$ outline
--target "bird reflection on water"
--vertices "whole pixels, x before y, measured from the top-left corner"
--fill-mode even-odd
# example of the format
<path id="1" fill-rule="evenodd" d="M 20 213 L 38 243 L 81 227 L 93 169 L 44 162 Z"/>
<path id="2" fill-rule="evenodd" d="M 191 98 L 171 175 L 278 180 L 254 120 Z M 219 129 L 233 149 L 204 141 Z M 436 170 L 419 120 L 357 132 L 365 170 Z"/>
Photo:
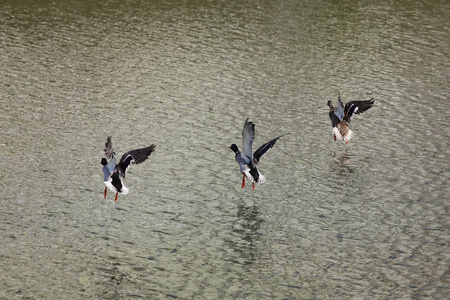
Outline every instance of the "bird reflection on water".
<path id="1" fill-rule="evenodd" d="M 244 260 L 244 264 L 252 264 L 257 260 L 259 256 L 257 243 L 262 235 L 260 231 L 261 225 L 265 220 L 261 218 L 258 206 L 255 205 L 251 206 L 238 205 L 237 209 L 236 220 L 232 222 L 231 235 L 234 236 L 240 237 L 240 239 L 228 239 L 226 242 L 235 252 L 240 253 L 240 257 Z M 236 263 L 243 263 L 240 261 Z"/>
<path id="2" fill-rule="evenodd" d="M 332 159 L 330 163 L 331 172 L 341 176 L 348 176 L 353 173 L 355 173 L 355 171 L 353 167 L 352 167 L 350 163 L 353 156 L 352 154 L 349 154 L 348 149 L 345 149 L 345 152 L 339 154 L 333 153 Z"/>

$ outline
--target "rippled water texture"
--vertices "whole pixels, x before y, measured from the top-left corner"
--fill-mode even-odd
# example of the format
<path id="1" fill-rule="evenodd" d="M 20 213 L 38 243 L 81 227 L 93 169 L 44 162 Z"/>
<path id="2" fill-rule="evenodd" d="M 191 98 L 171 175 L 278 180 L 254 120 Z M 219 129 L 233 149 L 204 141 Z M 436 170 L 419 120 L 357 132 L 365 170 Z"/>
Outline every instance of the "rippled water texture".
<path id="1" fill-rule="evenodd" d="M 0 262 L 0 298 L 50 299 L 123 298 L 244 299 L 346 299 L 449 298 L 449 233 L 450 51 L 450 4 L 446 1 L 213 1 L 5 1 L 0 4 L 0 149 L 1 159 Z M 125 183 L 131 192 L 115 202 L 111 191 L 104 200 L 100 160 L 107 135 L 112 135 L 116 154 L 155 143 L 156 151 L 145 163 L 132 167 Z M 240 187 L 242 178 L 229 145 L 241 142 L 242 125 L 247 117 L 256 124 L 255 146 L 288 132 L 262 160 L 259 168 L 267 180 L 264 185 Z M 336 101 L 339 91 L 344 101 L 375 98 L 375 107 L 353 118 L 354 137 L 348 145 L 333 140 L 326 101 Z"/>

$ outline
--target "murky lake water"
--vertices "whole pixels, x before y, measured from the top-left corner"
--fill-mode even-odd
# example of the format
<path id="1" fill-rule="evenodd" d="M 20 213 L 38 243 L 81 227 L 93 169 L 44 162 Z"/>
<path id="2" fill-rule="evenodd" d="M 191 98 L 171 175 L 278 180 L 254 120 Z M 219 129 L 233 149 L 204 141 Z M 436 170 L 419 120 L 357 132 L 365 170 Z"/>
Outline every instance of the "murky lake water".
<path id="1" fill-rule="evenodd" d="M 0 115 L 1 143 L 0 298 L 53 299 L 102 298 L 262 299 L 424 298 L 445 300 L 449 294 L 449 231 L 450 53 L 450 4 L 445 1 L 337 1 L 245 1 L 241 3 L 214 1 L 7 1 L 0 3 Z M 104 199 L 100 160 L 107 135 L 111 135 L 117 153 L 156 143 L 156 152 L 144 164 L 132 167 L 126 183 L 131 192 L 114 203 L 112 192 Z M 252 191 L 251 186 L 241 189 L 241 176 L 229 144 L 241 144 L 241 127 L 248 116 L 256 125 L 256 146 L 278 135 L 288 132 L 263 159 L 260 169 L 268 181 Z M 333 141 L 326 101 L 336 100 L 339 91 L 344 101 L 375 98 L 374 108 L 353 118 L 354 137 L 348 145 Z"/>

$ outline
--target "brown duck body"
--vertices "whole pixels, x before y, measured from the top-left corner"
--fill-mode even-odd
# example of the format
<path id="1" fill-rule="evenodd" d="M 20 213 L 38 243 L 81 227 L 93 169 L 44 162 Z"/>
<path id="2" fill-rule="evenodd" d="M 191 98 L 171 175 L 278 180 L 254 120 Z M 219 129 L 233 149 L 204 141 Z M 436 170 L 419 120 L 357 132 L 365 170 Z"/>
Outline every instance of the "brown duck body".
<path id="1" fill-rule="evenodd" d="M 347 143 L 351 138 L 353 134 L 352 130 L 350 130 L 349 125 L 345 120 L 341 120 L 333 129 L 334 137 L 335 140 L 343 140 Z"/>

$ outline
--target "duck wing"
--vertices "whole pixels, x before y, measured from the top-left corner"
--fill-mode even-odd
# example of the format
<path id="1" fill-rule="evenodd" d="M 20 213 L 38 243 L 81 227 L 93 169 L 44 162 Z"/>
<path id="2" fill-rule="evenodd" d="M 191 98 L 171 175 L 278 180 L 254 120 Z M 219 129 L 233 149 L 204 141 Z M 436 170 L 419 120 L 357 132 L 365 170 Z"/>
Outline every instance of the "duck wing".
<path id="1" fill-rule="evenodd" d="M 116 166 L 116 159 L 117 158 L 113 157 L 108 164 L 106 164 L 103 168 L 104 177 L 104 181 L 107 181 L 108 179 L 114 171 Z"/>
<path id="2" fill-rule="evenodd" d="M 125 178 L 126 173 L 129 168 L 131 164 L 138 164 L 146 160 L 151 153 L 155 150 L 155 146 L 153 143 L 151 146 L 144 148 L 132 150 L 125 153 L 123 155 L 118 165 L 120 171 L 121 177 Z"/>
<path id="3" fill-rule="evenodd" d="M 268 150 L 274 146 L 277 140 L 283 136 L 284 136 L 290 133 L 286 133 L 273 139 L 266 143 L 262 145 L 254 152 L 253 159 L 254 164 L 257 165 L 259 162 L 261 158 Z"/>
<path id="4" fill-rule="evenodd" d="M 355 114 L 359 114 L 369 109 L 373 106 L 375 100 L 373 98 L 369 100 L 355 101 L 351 101 L 346 104 L 344 110 L 344 118 L 349 124 L 352 119 L 354 115 Z"/>
<path id="5" fill-rule="evenodd" d="M 253 164 L 253 156 L 252 145 L 255 135 L 255 127 L 254 123 L 248 121 L 248 119 L 247 119 L 244 124 L 243 130 L 242 133 L 243 145 L 243 149 L 241 152 L 243 156 L 243 158 L 246 162 L 247 164 L 249 163 Z"/>
<path id="6" fill-rule="evenodd" d="M 336 113 L 337 109 L 334 106 L 331 101 L 328 101 L 327 105 L 330 107 L 329 116 L 330 119 L 332 123 L 332 127 L 336 127 L 336 125 L 341 121 Z"/>
<path id="7" fill-rule="evenodd" d="M 339 92 L 338 101 L 338 106 L 334 111 L 334 113 L 339 120 L 340 122 L 344 117 L 344 107 L 343 102 L 342 102 L 340 97 L 340 93 Z"/>
<path id="8" fill-rule="evenodd" d="M 104 151 L 107 158 L 110 159 L 114 157 L 115 157 L 115 153 L 113 148 L 112 147 L 111 135 L 107 138 L 107 142 L 105 143 L 105 147 Z"/>

